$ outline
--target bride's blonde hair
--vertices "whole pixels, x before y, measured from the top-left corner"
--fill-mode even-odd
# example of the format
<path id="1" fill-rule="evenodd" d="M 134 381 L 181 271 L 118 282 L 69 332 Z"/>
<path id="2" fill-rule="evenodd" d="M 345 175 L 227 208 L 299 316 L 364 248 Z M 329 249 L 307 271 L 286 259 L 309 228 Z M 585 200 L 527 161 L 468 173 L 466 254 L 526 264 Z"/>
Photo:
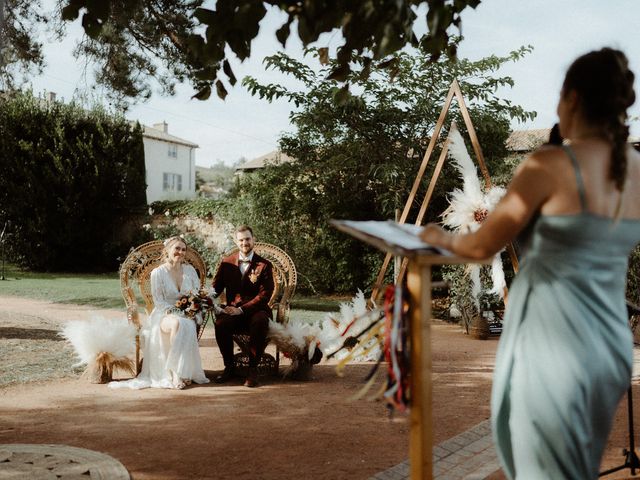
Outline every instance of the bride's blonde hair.
<path id="1" fill-rule="evenodd" d="M 163 246 L 164 246 L 161 259 L 163 263 L 168 260 L 169 256 L 169 248 L 175 243 L 179 241 L 184 244 L 188 250 L 188 245 L 185 239 L 181 236 L 176 235 L 168 238 L 163 241 Z"/>

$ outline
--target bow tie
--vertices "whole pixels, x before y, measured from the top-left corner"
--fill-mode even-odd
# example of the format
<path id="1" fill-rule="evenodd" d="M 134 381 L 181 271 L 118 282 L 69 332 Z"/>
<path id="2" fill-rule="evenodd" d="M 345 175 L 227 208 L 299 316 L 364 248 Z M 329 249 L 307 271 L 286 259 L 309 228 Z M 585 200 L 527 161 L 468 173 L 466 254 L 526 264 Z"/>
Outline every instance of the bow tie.
<path id="1" fill-rule="evenodd" d="M 247 259 L 239 259 L 239 263 L 251 263 L 251 260 Z"/>

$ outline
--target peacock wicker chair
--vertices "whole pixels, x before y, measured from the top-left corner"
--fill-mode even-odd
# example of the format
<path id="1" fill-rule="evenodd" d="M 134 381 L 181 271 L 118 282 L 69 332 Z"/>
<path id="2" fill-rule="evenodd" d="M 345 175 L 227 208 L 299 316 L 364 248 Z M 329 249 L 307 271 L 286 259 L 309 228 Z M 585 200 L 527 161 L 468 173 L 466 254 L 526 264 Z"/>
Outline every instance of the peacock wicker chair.
<path id="1" fill-rule="evenodd" d="M 149 316 L 154 307 L 152 298 L 150 277 L 151 271 L 162 263 L 162 254 L 164 247 L 162 239 L 145 243 L 131 250 L 120 267 L 119 271 L 121 290 L 127 309 L 127 318 L 136 328 L 136 368 L 138 374 L 141 368 L 140 349 L 140 334 L 141 324 L 139 318 L 139 306 L 135 288 L 143 300 L 146 312 Z M 188 248 L 184 260 L 194 267 L 200 279 L 201 288 L 205 286 L 207 269 L 205 262 L 200 254 L 192 248 Z M 206 321 L 198 327 L 198 341 L 204 330 Z"/>
<path id="2" fill-rule="evenodd" d="M 273 267 L 274 285 L 274 291 L 269 301 L 269 305 L 275 313 L 275 320 L 280 323 L 287 323 L 289 319 L 290 304 L 297 285 L 297 271 L 294 263 L 290 256 L 282 249 L 272 244 L 257 241 L 254 246 L 255 253 L 271 262 Z M 233 337 L 241 352 L 235 354 L 234 359 L 235 370 L 242 372 L 249 368 L 249 335 L 238 334 Z M 258 373 L 263 374 L 277 373 L 279 369 L 280 353 L 276 345 L 276 352 L 275 356 L 265 352 L 262 356 L 258 365 Z M 224 253 L 223 258 L 238 252 L 238 248 L 234 248 Z"/>

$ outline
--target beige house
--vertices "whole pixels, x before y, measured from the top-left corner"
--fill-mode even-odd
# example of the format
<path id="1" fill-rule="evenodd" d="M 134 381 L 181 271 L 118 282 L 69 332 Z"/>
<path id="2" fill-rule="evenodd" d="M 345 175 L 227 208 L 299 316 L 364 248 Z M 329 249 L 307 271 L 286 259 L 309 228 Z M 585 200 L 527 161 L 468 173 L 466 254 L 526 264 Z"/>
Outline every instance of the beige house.
<path id="1" fill-rule="evenodd" d="M 513 130 L 506 142 L 507 149 L 515 153 L 527 153 L 537 148 L 543 144 L 548 140 L 551 129 L 545 129 Z M 640 137 L 629 136 L 628 142 L 634 146 L 638 150 L 640 150 Z"/>
<path id="2" fill-rule="evenodd" d="M 199 145 L 168 133 L 168 125 L 165 121 L 151 126 L 143 126 L 143 138 L 145 158 L 145 174 L 147 187 L 146 191 L 147 203 L 162 200 L 174 200 L 191 199 L 196 197 L 195 180 L 195 150 Z"/>
<path id="3" fill-rule="evenodd" d="M 507 149 L 515 154 L 519 154 L 523 156 L 541 146 L 548 140 L 551 129 L 549 128 L 539 129 L 515 130 L 511 132 L 506 142 Z M 235 168 L 236 175 L 254 172 L 263 168 L 267 165 L 276 165 L 282 163 L 288 163 L 295 160 L 280 151 L 276 150 L 251 160 Z M 640 152 L 640 137 L 636 137 L 630 136 L 628 141 Z"/>
<path id="4" fill-rule="evenodd" d="M 246 162 L 235 169 L 235 173 L 238 174 L 250 173 L 263 168 L 267 165 L 275 165 L 283 163 L 289 163 L 294 161 L 294 159 L 279 151 L 280 150 L 276 150 Z"/>
<path id="5" fill-rule="evenodd" d="M 543 144 L 548 140 L 551 129 L 548 128 L 544 129 L 513 130 L 506 141 L 506 146 L 508 150 L 517 153 L 524 153 L 529 152 L 537 148 Z"/>

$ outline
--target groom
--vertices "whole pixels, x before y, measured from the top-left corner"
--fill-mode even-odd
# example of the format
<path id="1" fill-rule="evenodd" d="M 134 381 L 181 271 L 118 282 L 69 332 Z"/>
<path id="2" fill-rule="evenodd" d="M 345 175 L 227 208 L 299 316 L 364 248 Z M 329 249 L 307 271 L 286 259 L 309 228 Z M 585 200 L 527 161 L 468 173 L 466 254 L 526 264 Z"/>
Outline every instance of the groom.
<path id="1" fill-rule="evenodd" d="M 244 225 L 237 228 L 235 232 L 235 241 L 240 251 L 223 259 L 215 275 L 212 285 L 216 296 L 225 291 L 226 297 L 226 307 L 216 316 L 215 329 L 216 340 L 223 358 L 225 367 L 223 373 L 213 380 L 217 383 L 225 383 L 234 377 L 233 334 L 248 334 L 250 338 L 249 371 L 244 385 L 248 387 L 258 387 L 257 366 L 267 343 L 266 339 L 269 327 L 269 321 L 272 317 L 272 311 L 268 304 L 274 290 L 272 263 L 255 253 L 253 231 L 249 226 Z"/>

